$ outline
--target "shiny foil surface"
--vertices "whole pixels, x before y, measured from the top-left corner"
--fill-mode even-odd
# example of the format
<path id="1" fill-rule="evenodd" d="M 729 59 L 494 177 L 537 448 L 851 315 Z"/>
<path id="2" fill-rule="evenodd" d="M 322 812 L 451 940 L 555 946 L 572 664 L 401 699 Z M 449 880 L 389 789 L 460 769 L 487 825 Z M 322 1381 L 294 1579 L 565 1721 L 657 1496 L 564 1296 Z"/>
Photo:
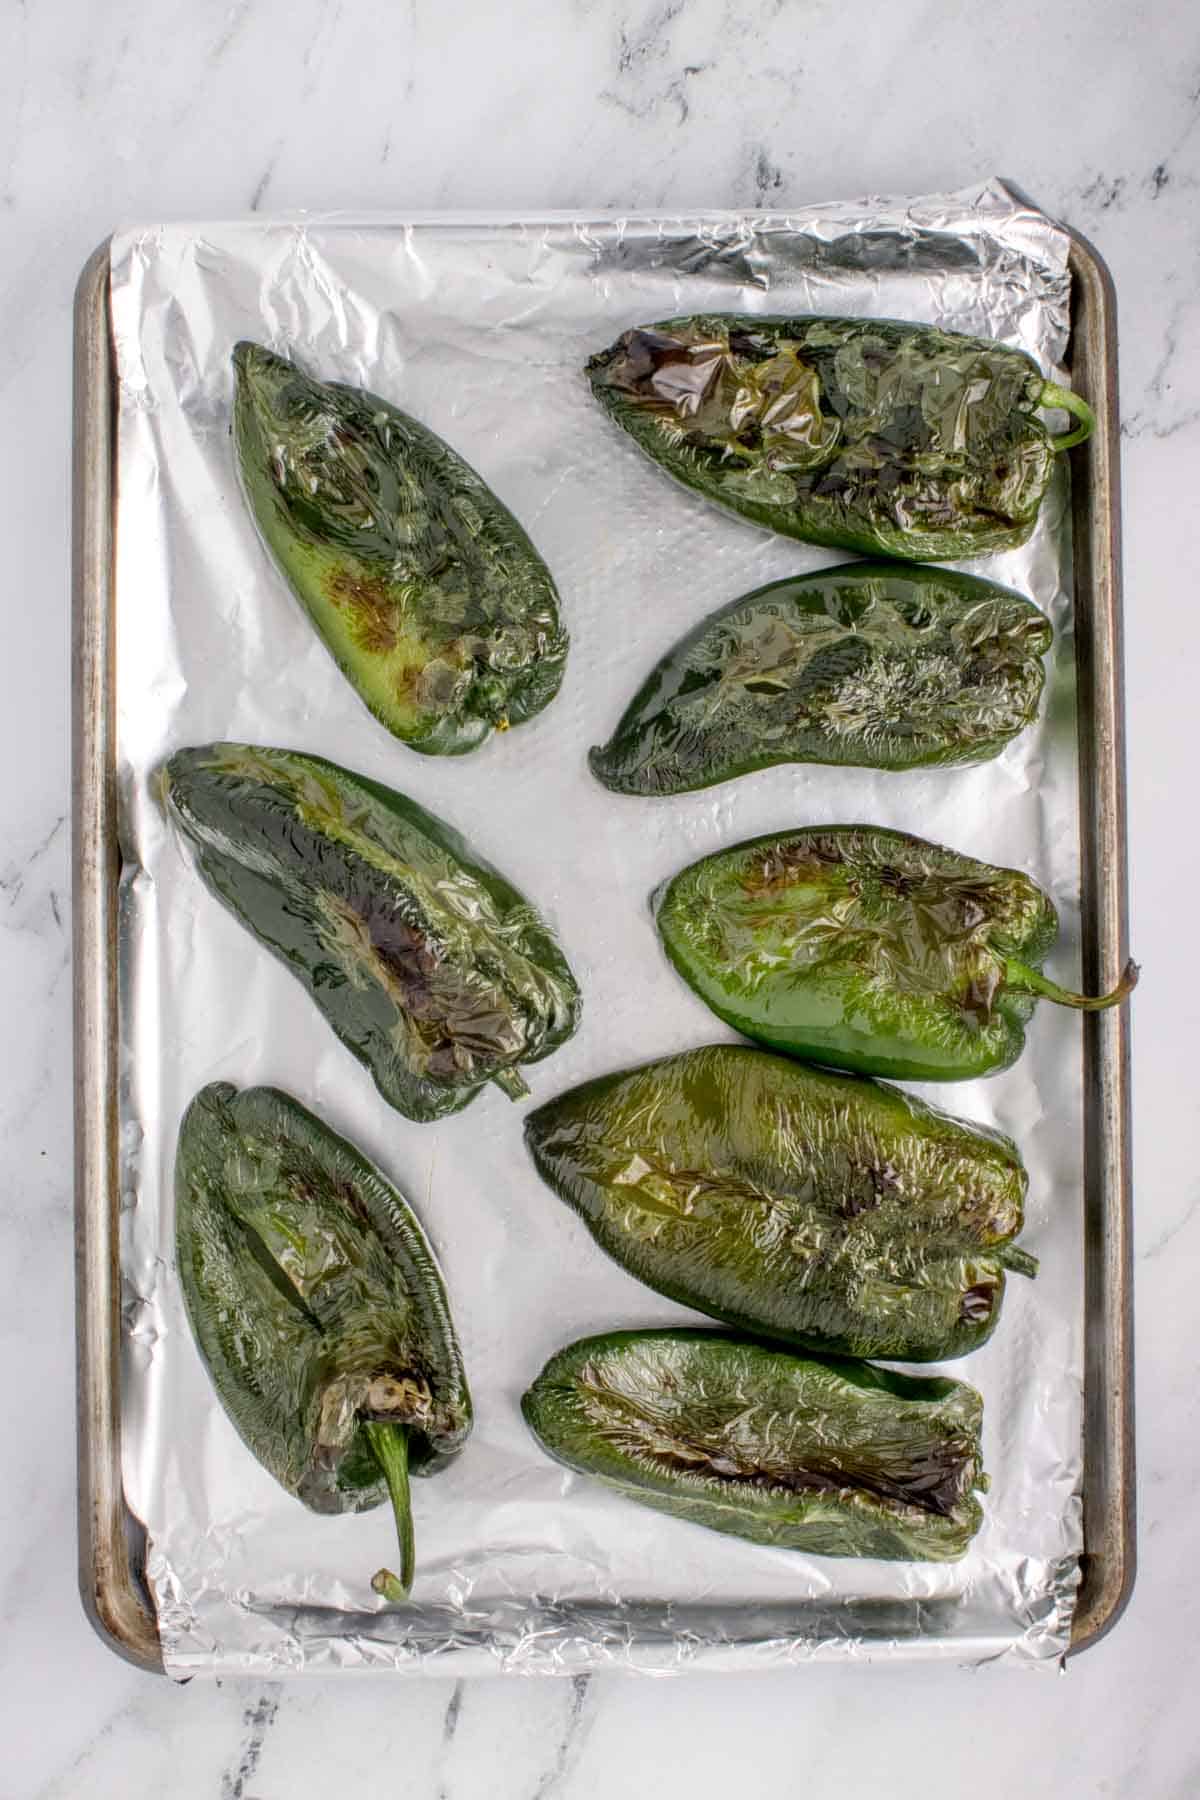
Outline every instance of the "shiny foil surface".
<path id="1" fill-rule="evenodd" d="M 1042 1261 L 1037 1281 L 1011 1280 L 1000 1326 L 983 1349 L 942 1369 L 984 1395 L 985 1524 L 959 1564 L 833 1560 L 743 1543 L 643 1509 L 549 1461 L 520 1420 L 519 1399 L 552 1352 L 602 1330 L 701 1321 L 623 1274 L 539 1180 L 521 1142 L 524 1111 L 591 1077 L 730 1035 L 674 975 L 659 948 L 647 902 L 653 888 L 699 857 L 760 833 L 825 822 L 890 825 L 1029 872 L 1059 907 L 1063 930 L 1046 970 L 1066 984 L 1079 983 L 1079 850 L 1069 511 L 1061 458 L 1036 531 L 1025 547 L 968 566 L 1036 600 L 1056 630 L 1039 720 L 989 764 L 900 774 L 795 764 L 668 800 L 610 794 L 586 767 L 655 661 L 702 617 L 758 585 L 845 559 L 771 535 L 701 502 L 654 468 L 593 402 L 582 370 L 587 355 L 645 321 L 700 311 L 819 312 L 921 320 L 1022 347 L 1056 380 L 1069 359 L 1066 236 L 994 181 L 955 195 L 819 206 L 794 213 L 627 218 L 307 218 L 129 229 L 112 240 L 112 307 L 119 375 L 117 631 L 118 772 L 125 865 L 120 956 L 124 1345 L 122 1393 L 126 1494 L 147 1535 L 147 1567 L 170 1673 L 430 1672 L 734 1669 L 847 1657 L 1055 1661 L 1067 1646 L 1079 1559 L 1083 1337 L 1081 1036 L 1078 1016 L 1041 1004 L 1019 1063 L 992 1079 L 913 1090 L 959 1116 L 1012 1134 L 1031 1173 L 1024 1245 Z M 219 1404 L 188 1329 L 175 1265 L 172 1172 L 179 1121 L 197 1089 L 215 1080 L 282 1086 L 375 1161 L 416 1207 L 443 1267 L 476 1407 L 475 1433 L 451 1469 L 413 1488 L 418 1570 L 412 1605 L 388 1609 L 368 1584 L 393 1547 L 389 1511 L 319 1518 L 285 1493 L 245 1450 Z M 223 739 L 312 751 L 401 790 L 461 831 L 549 919 L 584 990 L 582 1027 L 565 1048 L 527 1070 L 533 1097 L 519 1106 L 491 1088 L 458 1116 L 416 1125 L 390 1109 L 290 975 L 207 892 L 163 814 L 155 773 L 174 749 Z M 239 490 L 231 435 L 232 349 L 246 337 L 294 358 L 318 377 L 365 385 L 413 414 L 463 454 L 525 526 L 556 580 L 572 642 L 561 694 L 542 714 L 461 759 L 419 757 L 385 732 L 342 677 L 264 550 Z"/>

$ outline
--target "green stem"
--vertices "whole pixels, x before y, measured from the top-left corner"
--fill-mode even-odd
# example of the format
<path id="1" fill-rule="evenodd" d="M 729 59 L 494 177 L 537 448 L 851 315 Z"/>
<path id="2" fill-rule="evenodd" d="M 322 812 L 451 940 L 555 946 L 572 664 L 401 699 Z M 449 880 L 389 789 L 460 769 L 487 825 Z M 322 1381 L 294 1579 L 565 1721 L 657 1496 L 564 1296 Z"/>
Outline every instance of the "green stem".
<path id="1" fill-rule="evenodd" d="M 1050 438 L 1052 448 L 1056 453 L 1064 451 L 1088 438 L 1095 428 L 1095 416 L 1089 405 L 1078 395 L 1053 383 L 1044 382 L 1039 403 L 1043 408 L 1058 408 L 1064 410 L 1081 422 L 1074 430 Z"/>
<path id="2" fill-rule="evenodd" d="M 413 1528 L 408 1466 L 408 1435 L 406 1427 L 379 1421 L 364 1421 L 366 1436 L 387 1483 L 395 1517 L 400 1551 L 400 1577 L 383 1567 L 373 1576 L 372 1589 L 393 1604 L 405 1603 L 410 1596 L 415 1566 Z"/>
<path id="3" fill-rule="evenodd" d="M 499 1070 L 491 1079 L 512 1101 L 518 1101 L 529 1096 L 530 1090 L 516 1067 L 506 1067 Z"/>
<path id="4" fill-rule="evenodd" d="M 1035 1256 L 1015 1245 L 1006 1244 L 996 1252 L 996 1259 L 1007 1269 L 1032 1279 L 1038 1274 L 1039 1262 Z"/>
<path id="5" fill-rule="evenodd" d="M 1032 994 L 1078 1010 L 1099 1011 L 1116 1005 L 1126 999 L 1137 983 L 1140 971 L 1137 964 L 1132 961 L 1127 963 L 1118 984 L 1110 993 L 1095 997 L 1083 996 L 1061 987 L 1040 972 L 1015 959 L 1005 958 L 1004 965 L 1006 982 L 1013 991 Z"/>

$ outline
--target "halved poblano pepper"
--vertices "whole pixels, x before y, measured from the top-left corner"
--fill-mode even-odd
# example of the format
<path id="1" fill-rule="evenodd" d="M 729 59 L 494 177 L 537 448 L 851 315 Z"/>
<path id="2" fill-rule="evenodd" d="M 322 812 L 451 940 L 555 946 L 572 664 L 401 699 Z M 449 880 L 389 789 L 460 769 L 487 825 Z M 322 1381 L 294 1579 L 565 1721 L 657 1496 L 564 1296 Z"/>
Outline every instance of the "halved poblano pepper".
<path id="1" fill-rule="evenodd" d="M 250 931 L 292 970 L 347 1048 L 368 1068 L 385 1099 L 411 1119 L 426 1121 L 460 1110 L 490 1081 L 516 1100 L 528 1092 L 518 1066 L 547 1056 L 569 1038 L 579 1021 L 580 992 L 554 937 L 524 898 L 454 830 L 403 795 L 318 757 L 272 748 L 217 744 L 175 753 L 164 769 L 164 787 L 169 813 L 195 847 L 197 866 L 210 887 Z"/>
<path id="2" fill-rule="evenodd" d="M 976 1491 L 986 1491 L 981 1448 L 982 1398 L 973 1388 L 956 1380 L 905 1376 L 867 1364 L 801 1357 L 784 1350 L 704 1330 L 615 1331 L 569 1344 L 552 1357 L 523 1398 L 523 1413 L 530 1428 L 551 1457 L 644 1506 L 763 1545 L 823 1555 L 948 1562 L 961 1558 L 983 1520 Z"/>
<path id="3" fill-rule="evenodd" d="M 952 571 L 863 561 L 773 583 L 743 596 L 700 623 L 660 660 L 624 713 L 609 743 L 589 753 L 596 778 L 616 792 L 673 796 L 786 761 L 898 769 L 971 763 L 993 757 L 1035 717 L 1044 681 L 1043 657 L 1053 639 L 1049 621 L 1030 601 L 993 583 Z"/>
<path id="4" fill-rule="evenodd" d="M 384 1568 L 373 1578 L 375 1590 L 394 1602 L 407 1598 L 415 1567 L 408 1474 L 433 1475 L 458 1454 L 472 1426 L 471 1401 L 443 1281 L 421 1226 L 401 1194 L 349 1143 L 288 1095 L 271 1087 L 243 1091 L 221 1082 L 200 1091 L 181 1126 L 175 1169 L 177 1258 L 185 1304 L 196 1340 L 223 1407 L 248 1448 L 282 1486 L 318 1514 L 357 1513 L 392 1498 L 401 1552 L 399 1577 Z"/>
<path id="5" fill-rule="evenodd" d="M 939 1112 L 896 1088 L 815 1070 L 746 1046 L 716 1045 L 669 1057 L 578 1086 L 536 1110 L 526 1121 L 526 1141 L 541 1176 L 582 1219 L 600 1247 L 636 1278 L 672 1299 L 752 1333 L 823 1352 L 909 1361 L 943 1360 L 967 1354 L 988 1339 L 999 1317 L 1007 1269 L 1032 1276 L 1037 1261 L 1010 1242 L 1022 1228 L 1027 1175 L 1009 1139 Z"/>
<path id="6" fill-rule="evenodd" d="M 1080 397 L 1047 381 L 1029 355 L 998 343 L 913 323 L 867 318 L 696 315 L 637 328 L 591 358 L 586 368 L 597 399 L 648 454 L 677 479 L 712 501 L 772 530 L 806 541 L 921 561 L 956 560 L 1022 544 L 1032 532 L 1056 454 L 1089 435 L 1094 419 Z M 1074 430 L 1052 437 L 1036 413 L 1042 408 L 1064 409 L 1082 421 Z"/>
<path id="7" fill-rule="evenodd" d="M 1024 1045 L 1024 1030 L 1039 997 L 1080 1010 L 1100 1010 L 1123 1001 L 1137 981 L 1137 967 L 1130 962 L 1113 992 L 1091 998 L 1063 989 L 1040 971 L 1059 929 L 1051 900 L 1021 871 L 994 866 L 902 832 L 860 825 L 829 825 L 763 836 L 700 860 L 663 885 L 651 899 L 664 947 L 681 976 L 718 1016 L 745 1035 L 804 1059 L 865 1073 L 917 1080 L 959 1080 L 987 1075 L 1014 1063 Z"/>
<path id="8" fill-rule="evenodd" d="M 243 342 L 233 353 L 237 382 L 234 418 L 238 457 L 245 495 L 268 548 L 341 669 L 382 724 L 414 749 L 431 754 L 459 754 L 477 747 L 491 732 L 528 720 L 552 699 L 561 683 L 568 642 L 552 577 L 522 527 L 471 467 L 432 431 L 374 394 L 339 383 L 320 383 L 277 354 Z"/>

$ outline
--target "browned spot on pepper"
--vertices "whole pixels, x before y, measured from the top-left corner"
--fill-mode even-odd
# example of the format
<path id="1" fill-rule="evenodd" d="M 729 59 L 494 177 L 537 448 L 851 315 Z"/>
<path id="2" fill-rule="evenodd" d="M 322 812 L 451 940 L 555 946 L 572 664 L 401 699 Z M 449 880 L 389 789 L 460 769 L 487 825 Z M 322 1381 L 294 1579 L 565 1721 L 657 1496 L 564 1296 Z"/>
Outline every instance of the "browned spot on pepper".
<path id="1" fill-rule="evenodd" d="M 752 896 L 777 892 L 791 884 L 797 877 L 806 876 L 814 879 L 845 860 L 841 847 L 831 838 L 809 836 L 802 841 L 778 843 L 753 855 L 748 861 L 740 882 L 744 892 Z"/>
<path id="2" fill-rule="evenodd" d="M 343 568 L 334 568 L 325 578 L 327 597 L 335 607 L 349 616 L 350 630 L 358 647 L 368 652 L 382 654 L 394 649 L 398 640 L 398 603 L 386 582 L 380 578 L 353 573 Z"/>
<path id="3" fill-rule="evenodd" d="M 981 1027 L 991 1018 L 995 996 L 1002 980 L 1002 971 L 998 964 L 990 963 L 975 970 L 960 1000 L 960 1005 L 965 1013 L 976 1020 Z"/>

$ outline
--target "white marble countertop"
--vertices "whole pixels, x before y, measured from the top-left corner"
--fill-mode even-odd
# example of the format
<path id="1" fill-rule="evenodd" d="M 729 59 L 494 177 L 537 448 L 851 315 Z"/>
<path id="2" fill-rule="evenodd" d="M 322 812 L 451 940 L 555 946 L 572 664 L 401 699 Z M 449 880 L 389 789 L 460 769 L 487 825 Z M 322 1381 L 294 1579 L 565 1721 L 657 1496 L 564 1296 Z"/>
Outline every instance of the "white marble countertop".
<path id="1" fill-rule="evenodd" d="M 295 1800 L 336 1792 L 452 1800 L 589 1800 L 602 1795 L 838 1794 L 1187 1796 L 1200 1791 L 1200 1744 L 1194 1718 L 1200 1421 L 1193 1346 L 1200 1217 L 1192 1047 L 1200 1033 L 1200 965 L 1188 946 L 1200 869 L 1188 773 L 1199 670 L 1193 589 L 1200 560 L 1200 15 L 1182 0 L 1076 0 L 880 6 L 853 0 L 560 0 L 559 6 L 257 0 L 166 9 L 128 0 L 43 7 L 5 0 L 0 64 L 0 540 L 6 545 L 0 959 L 8 1027 L 0 1039 L 0 1261 L 5 1479 L 0 1495 L 0 1684 L 4 1721 L 0 1794 L 101 1800 Z M 1141 1576 L 1130 1609 L 1113 1634 L 1064 1673 L 827 1667 L 722 1679 L 257 1684 L 196 1682 L 182 1689 L 124 1666 L 91 1635 L 75 1590 L 66 669 L 71 291 L 84 257 L 117 222 L 286 209 L 746 206 L 954 188 L 992 172 L 1012 178 L 1046 209 L 1088 234 L 1111 264 L 1121 309 L 1133 945 L 1146 967 L 1134 1010 Z"/>

